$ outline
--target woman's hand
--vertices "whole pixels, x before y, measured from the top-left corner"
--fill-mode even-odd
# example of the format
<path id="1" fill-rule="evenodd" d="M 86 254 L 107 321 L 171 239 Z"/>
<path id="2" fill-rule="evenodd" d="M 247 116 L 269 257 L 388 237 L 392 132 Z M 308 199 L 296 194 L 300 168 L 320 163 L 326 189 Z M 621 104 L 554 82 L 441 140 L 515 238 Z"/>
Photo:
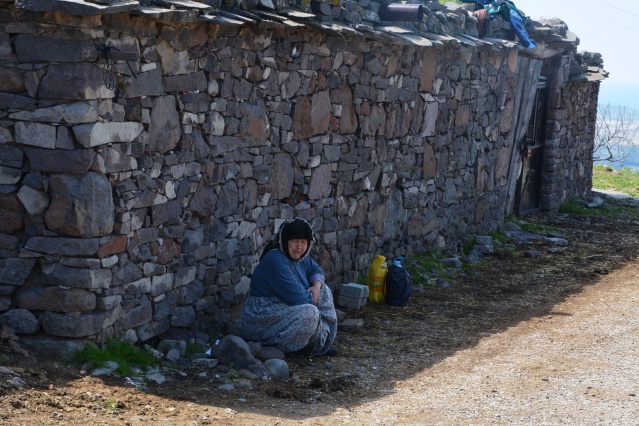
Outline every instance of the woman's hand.
<path id="1" fill-rule="evenodd" d="M 314 281 L 311 286 L 308 290 L 311 294 L 313 298 L 313 303 L 315 306 L 318 302 L 320 298 L 321 291 L 321 287 L 322 283 L 319 281 Z"/>

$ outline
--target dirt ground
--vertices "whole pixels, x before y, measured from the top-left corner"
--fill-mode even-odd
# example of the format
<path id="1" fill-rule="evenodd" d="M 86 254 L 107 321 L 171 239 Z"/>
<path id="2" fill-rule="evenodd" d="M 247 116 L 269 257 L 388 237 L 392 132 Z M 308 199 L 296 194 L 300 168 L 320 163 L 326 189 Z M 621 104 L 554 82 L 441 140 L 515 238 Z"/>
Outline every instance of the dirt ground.
<path id="1" fill-rule="evenodd" d="M 471 270 L 448 279 L 449 286 L 432 285 L 414 293 L 406 308 L 369 303 L 363 310 L 347 311 L 347 317 L 364 319 L 364 329 L 354 334 L 339 333 L 336 345 L 341 355 L 289 361 L 291 379 L 286 382 L 253 382 L 253 390 L 218 391 L 220 382 L 189 368 L 167 373 L 167 382 L 140 390 L 119 377 L 97 378 L 81 375 L 78 367 L 39 358 L 20 356 L 5 346 L 0 349 L 0 365 L 16 370 L 27 385 L 19 388 L 10 384 L 11 376 L 0 372 L 0 425 L 140 425 L 144 424 L 215 425 L 443 424 L 636 424 L 639 413 L 639 332 L 639 260 L 639 228 L 635 219 L 611 218 L 556 214 L 525 217 L 527 221 L 552 226 L 569 241 L 568 246 L 557 248 L 538 240 L 499 251 Z"/>

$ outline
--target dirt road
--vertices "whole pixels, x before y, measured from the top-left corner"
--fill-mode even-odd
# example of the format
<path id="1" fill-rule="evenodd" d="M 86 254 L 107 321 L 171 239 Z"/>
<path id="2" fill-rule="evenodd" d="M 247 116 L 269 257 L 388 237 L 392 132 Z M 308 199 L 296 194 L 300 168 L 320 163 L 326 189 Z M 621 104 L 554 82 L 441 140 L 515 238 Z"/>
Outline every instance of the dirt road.
<path id="1" fill-rule="evenodd" d="M 639 262 L 605 277 L 599 283 L 568 299 L 556 307 L 550 314 L 521 323 L 498 334 L 485 337 L 474 347 L 463 350 L 407 380 L 398 383 L 392 394 L 347 410 L 339 410 L 324 417 L 315 417 L 301 421 L 291 420 L 289 416 L 280 416 L 281 424 L 306 424 L 473 425 L 639 425 Z M 255 417 L 254 424 L 277 424 L 273 418 Z"/>

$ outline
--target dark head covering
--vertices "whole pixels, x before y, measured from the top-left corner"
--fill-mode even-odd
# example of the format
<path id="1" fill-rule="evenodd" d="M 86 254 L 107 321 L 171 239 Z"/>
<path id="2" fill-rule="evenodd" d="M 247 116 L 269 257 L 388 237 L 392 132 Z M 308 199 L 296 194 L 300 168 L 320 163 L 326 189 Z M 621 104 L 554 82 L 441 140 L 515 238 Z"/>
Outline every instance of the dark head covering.
<path id="1" fill-rule="evenodd" d="M 273 240 L 267 244 L 260 258 L 260 261 L 268 251 L 275 249 L 280 249 L 291 261 L 301 261 L 308 255 L 315 239 L 313 230 L 311 226 L 306 220 L 299 218 L 289 219 L 282 223 Z M 292 258 L 288 252 L 288 241 L 294 239 L 305 239 L 309 241 L 308 247 L 300 259 L 296 260 Z"/>

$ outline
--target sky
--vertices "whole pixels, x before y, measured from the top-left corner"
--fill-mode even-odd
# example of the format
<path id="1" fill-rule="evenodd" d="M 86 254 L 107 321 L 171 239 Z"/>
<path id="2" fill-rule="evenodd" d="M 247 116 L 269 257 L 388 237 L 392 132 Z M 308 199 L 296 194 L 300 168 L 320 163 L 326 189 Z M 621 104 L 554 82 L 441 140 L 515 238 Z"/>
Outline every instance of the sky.
<path id="1" fill-rule="evenodd" d="M 601 84 L 599 103 L 607 103 L 639 109 L 639 54 L 639 0 L 626 1 L 612 0 L 513 0 L 515 6 L 525 14 L 533 19 L 556 17 L 564 21 L 572 32 L 576 33 L 580 40 L 578 50 L 602 53 L 604 61 L 604 69 L 610 73 L 610 77 Z"/>

